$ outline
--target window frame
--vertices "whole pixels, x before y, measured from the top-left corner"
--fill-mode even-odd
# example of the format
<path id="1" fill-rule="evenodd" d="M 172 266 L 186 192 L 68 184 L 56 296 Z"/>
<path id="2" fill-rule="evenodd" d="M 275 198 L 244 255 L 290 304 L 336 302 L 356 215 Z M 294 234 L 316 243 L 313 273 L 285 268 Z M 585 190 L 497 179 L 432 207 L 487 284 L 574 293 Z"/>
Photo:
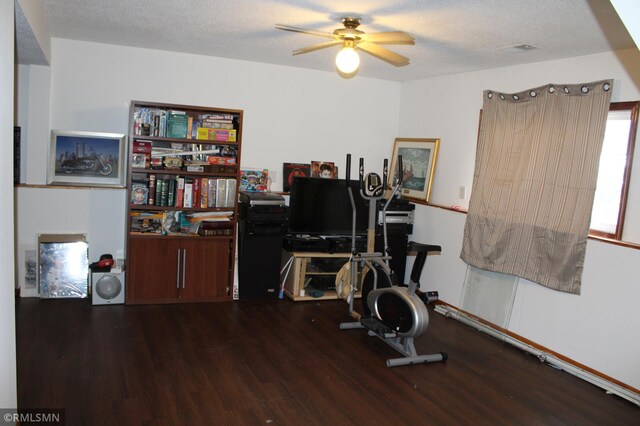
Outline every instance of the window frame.
<path id="1" fill-rule="evenodd" d="M 629 110 L 631 120 L 627 144 L 627 151 L 625 169 L 623 175 L 623 179 L 618 210 L 618 218 L 615 231 L 614 233 L 610 233 L 593 229 L 589 230 L 589 237 L 602 238 L 612 240 L 622 241 L 622 237 L 624 225 L 626 209 L 631 176 L 634 152 L 637 135 L 638 121 L 640 110 L 640 101 L 630 101 L 628 102 L 611 102 L 609 111 L 622 111 Z"/>

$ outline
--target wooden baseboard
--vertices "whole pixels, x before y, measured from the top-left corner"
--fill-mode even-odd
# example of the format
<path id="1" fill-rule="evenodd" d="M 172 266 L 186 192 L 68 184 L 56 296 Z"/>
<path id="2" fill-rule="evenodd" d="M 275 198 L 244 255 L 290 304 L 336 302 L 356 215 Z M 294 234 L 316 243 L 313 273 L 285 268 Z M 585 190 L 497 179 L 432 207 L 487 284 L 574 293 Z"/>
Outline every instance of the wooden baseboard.
<path id="1" fill-rule="evenodd" d="M 551 355 L 562 361 L 597 377 L 603 380 L 607 381 L 636 394 L 640 395 L 640 390 L 633 387 L 592 368 L 585 365 L 557 352 L 497 325 L 494 324 L 444 301 L 439 300 L 434 303 L 446 306 L 494 330 L 533 348 L 544 353 Z"/>

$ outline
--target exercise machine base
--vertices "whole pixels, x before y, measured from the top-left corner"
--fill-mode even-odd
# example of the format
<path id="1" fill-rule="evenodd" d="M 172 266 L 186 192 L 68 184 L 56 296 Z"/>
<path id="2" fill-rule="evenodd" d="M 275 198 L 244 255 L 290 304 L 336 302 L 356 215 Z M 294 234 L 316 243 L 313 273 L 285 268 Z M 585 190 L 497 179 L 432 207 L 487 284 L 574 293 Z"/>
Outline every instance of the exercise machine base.
<path id="1" fill-rule="evenodd" d="M 424 355 L 418 355 L 414 345 L 413 338 L 404 338 L 399 336 L 391 329 L 385 325 L 375 317 L 367 316 L 362 316 L 359 322 L 346 322 L 339 325 L 339 330 L 360 329 L 367 329 L 369 336 L 375 336 L 379 338 L 384 342 L 403 355 L 403 358 L 393 358 L 386 361 L 387 367 L 392 367 L 446 361 L 448 357 L 446 352 Z"/>

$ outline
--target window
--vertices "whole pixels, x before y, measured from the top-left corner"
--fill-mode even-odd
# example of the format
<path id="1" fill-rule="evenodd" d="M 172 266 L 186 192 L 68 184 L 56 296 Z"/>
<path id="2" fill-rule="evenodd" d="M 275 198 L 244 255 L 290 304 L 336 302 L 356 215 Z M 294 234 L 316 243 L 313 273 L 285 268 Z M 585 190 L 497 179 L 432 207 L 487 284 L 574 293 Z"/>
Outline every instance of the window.
<path id="1" fill-rule="evenodd" d="M 635 141 L 640 106 L 640 102 L 620 102 L 611 103 L 605 133 L 605 137 L 600 160 L 599 170 L 590 228 L 590 235 L 621 240 L 623 228 Z"/>

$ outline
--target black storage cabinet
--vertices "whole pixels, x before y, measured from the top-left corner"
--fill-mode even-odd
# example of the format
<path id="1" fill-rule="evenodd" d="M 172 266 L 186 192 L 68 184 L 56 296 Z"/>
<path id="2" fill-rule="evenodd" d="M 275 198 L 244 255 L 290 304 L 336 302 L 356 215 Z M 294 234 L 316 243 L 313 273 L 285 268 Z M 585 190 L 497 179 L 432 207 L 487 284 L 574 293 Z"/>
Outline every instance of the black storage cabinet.
<path id="1" fill-rule="evenodd" d="M 259 193 L 241 192 L 239 198 L 238 233 L 238 296 L 239 300 L 258 299 L 276 299 L 279 293 L 280 285 L 280 275 L 281 255 L 284 233 L 286 227 L 287 213 L 284 199 L 281 195 L 270 193 Z"/>

